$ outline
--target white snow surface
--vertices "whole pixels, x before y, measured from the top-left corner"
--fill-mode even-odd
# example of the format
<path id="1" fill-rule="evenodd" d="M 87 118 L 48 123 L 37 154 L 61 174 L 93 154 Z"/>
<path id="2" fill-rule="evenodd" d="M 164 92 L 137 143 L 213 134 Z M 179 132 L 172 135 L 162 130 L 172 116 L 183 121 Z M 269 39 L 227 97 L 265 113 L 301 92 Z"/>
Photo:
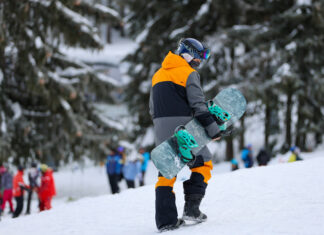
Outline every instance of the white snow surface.
<path id="1" fill-rule="evenodd" d="M 219 174 L 214 174 L 207 189 L 207 193 L 201 205 L 201 210 L 208 215 L 208 221 L 194 226 L 184 227 L 165 234 L 223 234 L 246 234 L 250 235 L 257 234 L 302 234 L 317 235 L 324 234 L 324 173 L 323 169 L 324 159 L 324 149 L 313 153 L 301 153 L 305 160 L 293 163 L 274 164 L 266 167 L 258 167 Z M 1 222 L 0 234 L 18 235 L 23 234 L 47 235 L 88 234 L 94 235 L 111 234 L 129 234 L 140 235 L 157 233 L 154 219 L 155 213 L 154 208 L 155 198 L 154 185 L 149 182 L 149 185 L 134 189 L 124 190 L 119 194 L 84 198 L 74 202 L 57 204 L 52 210 L 12 219 L 6 218 Z M 179 176 L 174 188 L 179 216 L 182 214 L 184 202 L 182 184 L 182 180 Z M 150 182 L 157 179 L 151 172 L 147 174 L 153 178 Z M 88 175 L 90 181 L 95 175 Z M 97 178 L 92 179 L 93 183 Z"/>

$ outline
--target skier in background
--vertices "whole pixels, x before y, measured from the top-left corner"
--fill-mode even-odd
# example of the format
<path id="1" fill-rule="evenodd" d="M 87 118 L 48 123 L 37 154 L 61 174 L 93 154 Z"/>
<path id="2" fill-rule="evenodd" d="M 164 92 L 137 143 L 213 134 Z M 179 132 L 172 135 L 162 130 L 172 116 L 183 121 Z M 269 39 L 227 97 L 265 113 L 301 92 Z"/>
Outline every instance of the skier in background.
<path id="1" fill-rule="evenodd" d="M 252 167 L 254 162 L 253 161 L 253 157 L 252 146 L 253 145 L 249 144 L 244 148 L 243 149 L 241 153 L 241 158 L 244 163 L 244 164 L 246 168 L 250 168 Z"/>
<path id="2" fill-rule="evenodd" d="M 293 162 L 303 160 L 300 156 L 300 149 L 296 146 L 292 146 L 290 149 L 291 153 L 292 153 L 289 158 L 288 162 Z"/>
<path id="3" fill-rule="evenodd" d="M 120 190 L 118 185 L 119 179 L 121 172 L 121 162 L 122 160 L 120 155 L 114 150 L 112 150 L 110 154 L 107 157 L 106 166 L 106 170 L 108 177 L 111 190 L 112 194 L 119 193 Z"/>
<path id="4" fill-rule="evenodd" d="M 266 166 L 270 160 L 270 155 L 266 150 L 265 148 L 261 148 L 259 152 L 256 157 L 257 161 L 259 166 Z"/>
<path id="5" fill-rule="evenodd" d="M 140 180 L 140 186 L 143 186 L 145 184 L 144 179 L 148 164 L 150 157 L 150 153 L 146 151 L 145 150 L 144 148 L 140 148 L 139 151 L 139 152 L 143 157 L 143 161 L 141 167 L 141 174 L 142 172 Z"/>
<path id="6" fill-rule="evenodd" d="M 6 202 L 10 203 L 9 204 L 10 209 L 10 213 L 13 213 L 14 211 L 12 200 L 13 194 L 12 195 L 13 185 L 13 177 L 12 175 L 6 167 L 2 166 L 0 167 L 1 183 L 1 192 L 2 196 L 1 211 L 4 211 L 5 209 Z"/>
<path id="7" fill-rule="evenodd" d="M 141 164 L 143 160 L 143 158 L 141 154 L 134 150 L 134 151 L 130 153 L 126 159 L 125 166 L 124 164 L 123 171 L 123 175 L 126 181 L 127 187 L 130 188 L 135 188 L 135 180 L 141 173 Z"/>
<path id="8" fill-rule="evenodd" d="M 30 210 L 32 195 L 35 189 L 36 190 L 38 186 L 38 185 L 37 181 L 39 176 L 39 170 L 37 168 L 37 164 L 33 162 L 31 165 L 31 169 L 30 167 L 28 174 L 29 185 L 31 190 L 28 191 L 28 195 L 27 204 L 26 214 L 30 214 Z"/>
<path id="9" fill-rule="evenodd" d="M 238 163 L 236 159 L 234 157 L 231 161 L 231 171 L 234 171 L 239 169 Z"/>
<path id="10" fill-rule="evenodd" d="M 116 154 L 119 155 L 121 160 L 120 161 L 120 173 L 118 178 L 118 182 L 119 182 L 124 178 L 123 175 L 123 170 L 122 170 L 126 161 L 126 155 L 125 148 L 121 146 L 120 145 L 117 149 Z"/>
<path id="11" fill-rule="evenodd" d="M 23 181 L 24 167 L 19 165 L 17 174 L 14 176 L 13 181 L 13 195 L 16 201 L 16 206 L 15 210 L 13 214 L 13 218 L 15 218 L 19 216 L 23 209 L 24 195 L 24 191 L 27 190 L 27 191 L 29 190 L 29 186 L 25 184 L 24 179 Z"/>
<path id="12" fill-rule="evenodd" d="M 213 139 L 220 137 L 220 131 L 216 122 L 208 110 L 204 94 L 200 82 L 200 76 L 196 70 L 202 61 L 208 59 L 210 51 L 202 43 L 195 39 L 191 38 L 187 38 L 180 41 L 176 53 L 169 52 L 163 61 L 162 66 L 154 75 L 152 79 L 152 86 L 150 96 L 150 113 L 153 120 L 155 142 L 156 146 L 173 135 L 174 131 L 178 126 L 187 124 L 194 117 L 200 122 L 205 129 L 208 135 Z M 195 161 L 190 167 L 192 173 L 190 178 L 183 183 L 185 198 L 184 210 L 182 220 L 178 216 L 173 188 L 176 178 L 168 179 L 164 177 L 159 173 L 155 191 L 156 195 L 155 205 L 156 211 L 155 217 L 157 228 L 161 231 L 175 229 L 184 224 L 184 219 L 197 221 L 201 222 L 206 220 L 207 216 L 198 209 L 206 191 L 208 181 L 211 177 L 211 171 L 213 167 L 211 159 L 212 156 L 207 147 L 203 147 L 197 155 Z"/>
<path id="13" fill-rule="evenodd" d="M 41 174 L 42 172 L 41 179 L 41 183 L 39 187 L 37 189 L 39 200 L 39 210 L 42 211 L 51 209 L 51 204 L 52 198 L 56 195 L 56 191 L 54 179 L 53 174 L 53 170 L 50 168 L 45 164 L 41 164 L 40 168 Z"/>

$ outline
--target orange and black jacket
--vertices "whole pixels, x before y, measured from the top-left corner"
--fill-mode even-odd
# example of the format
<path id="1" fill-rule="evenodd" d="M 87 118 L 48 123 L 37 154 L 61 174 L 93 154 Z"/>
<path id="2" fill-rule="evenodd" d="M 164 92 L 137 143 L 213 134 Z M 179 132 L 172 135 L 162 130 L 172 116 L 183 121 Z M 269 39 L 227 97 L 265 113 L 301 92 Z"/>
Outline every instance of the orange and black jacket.
<path id="1" fill-rule="evenodd" d="M 204 126 L 209 136 L 214 137 L 219 132 L 219 128 L 207 108 L 204 94 L 200 84 L 200 77 L 197 71 L 190 66 L 184 58 L 171 52 L 170 51 L 163 61 L 162 66 L 154 75 L 152 79 L 152 86 L 150 100 L 150 113 L 153 119 L 155 130 L 155 135 L 160 135 L 162 134 L 163 138 L 159 138 L 162 142 L 168 137 L 166 131 L 170 137 L 171 135 L 170 130 L 172 130 L 180 124 L 185 124 L 194 117 Z"/>

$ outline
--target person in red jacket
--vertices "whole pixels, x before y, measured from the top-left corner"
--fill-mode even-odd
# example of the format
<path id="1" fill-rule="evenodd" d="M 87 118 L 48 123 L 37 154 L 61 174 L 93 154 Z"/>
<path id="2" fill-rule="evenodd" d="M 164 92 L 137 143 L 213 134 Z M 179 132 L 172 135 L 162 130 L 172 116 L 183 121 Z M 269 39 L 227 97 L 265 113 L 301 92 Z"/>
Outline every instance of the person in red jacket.
<path id="1" fill-rule="evenodd" d="M 13 214 L 13 218 L 15 218 L 19 216 L 23 209 L 24 194 L 24 190 L 29 190 L 29 186 L 25 184 L 24 179 L 23 181 L 24 167 L 20 166 L 19 165 L 17 174 L 14 176 L 13 181 L 13 195 L 16 201 L 16 208 Z"/>
<path id="2" fill-rule="evenodd" d="M 41 164 L 40 169 L 42 173 L 41 180 L 41 184 L 39 188 L 38 187 L 39 206 L 40 211 L 48 210 L 51 209 L 51 203 L 52 197 L 56 195 L 56 192 L 54 180 L 53 173 L 52 169 L 47 166 L 46 164 Z"/>

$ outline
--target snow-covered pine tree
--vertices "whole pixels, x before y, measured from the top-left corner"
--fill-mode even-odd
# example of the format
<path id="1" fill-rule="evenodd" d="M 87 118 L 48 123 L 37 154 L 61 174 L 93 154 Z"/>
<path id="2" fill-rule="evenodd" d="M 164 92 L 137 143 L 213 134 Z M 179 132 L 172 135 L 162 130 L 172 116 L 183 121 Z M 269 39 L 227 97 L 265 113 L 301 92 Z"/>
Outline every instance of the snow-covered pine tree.
<path id="1" fill-rule="evenodd" d="M 185 1 L 152 1 L 148 3 L 145 1 L 126 1 L 126 5 L 130 12 L 128 18 L 129 31 L 130 35 L 137 35 L 136 40 L 138 44 L 138 48 L 133 54 L 128 56 L 126 60 L 129 64 L 129 74 L 133 79 L 127 90 L 128 103 L 133 115 L 138 117 L 138 123 L 142 128 L 139 132 L 141 135 L 145 130 L 145 128 L 151 125 L 151 120 L 148 111 L 148 102 L 152 76 L 159 67 L 165 55 L 170 51 L 175 51 L 179 40 L 184 37 L 193 37 L 203 41 L 224 25 L 234 23 L 236 18 L 238 7 L 236 0 L 226 1 L 195 1 L 191 0 Z M 211 75 L 216 68 L 222 66 L 215 64 L 215 59 L 211 58 L 201 71 L 202 79 L 208 91 L 208 83 L 215 82 L 216 77 Z M 212 98 L 215 94 L 215 91 L 208 93 L 208 98 Z"/>
<path id="2" fill-rule="evenodd" d="M 317 142 L 321 142 L 322 134 L 318 132 L 323 128 L 323 121 L 318 119 L 323 116 L 323 98 L 319 97 L 323 89 L 323 83 L 321 66 L 322 60 L 323 5 L 322 1 L 295 0 L 281 1 L 261 0 L 253 1 L 249 0 L 239 1 L 235 0 L 227 1 L 189 1 L 156 1 L 148 3 L 144 1 L 128 2 L 129 9 L 132 13 L 129 19 L 131 33 L 138 35 L 136 39 L 139 45 L 135 53 L 129 56 L 127 60 L 130 64 L 129 74 L 134 78 L 128 90 L 129 103 L 134 115 L 138 115 L 140 125 L 146 127 L 151 124 L 148 113 L 148 96 L 151 77 L 168 51 L 174 49 L 178 40 L 183 37 L 195 37 L 201 40 L 205 40 L 212 50 L 212 57 L 200 71 L 205 90 L 208 99 L 220 89 L 229 85 L 234 84 L 242 90 L 249 101 L 257 104 L 252 112 L 264 113 L 265 133 L 265 145 L 270 148 L 276 145 L 285 149 L 291 144 L 295 143 L 304 148 L 307 134 L 314 133 Z M 286 131 L 286 143 L 278 143 L 275 134 L 279 132 L 279 110 L 285 110 L 286 120 L 280 131 Z M 298 101 L 298 112 L 297 133 L 292 134 L 292 104 Z M 232 146 L 230 139 L 227 146 Z M 232 153 L 228 151 L 229 158 Z"/>
<path id="3" fill-rule="evenodd" d="M 25 0 L 23 1 L 0 1 L 0 122 L 1 126 L 0 137 L 0 160 L 4 161 L 11 156 L 15 157 L 15 163 L 21 163 L 21 158 L 34 157 L 41 161 L 51 163 L 71 157 L 77 158 L 84 154 L 94 158 L 98 157 L 103 154 L 104 146 L 104 141 L 110 141 L 114 135 L 118 132 L 113 125 L 108 125 L 100 116 L 92 105 L 93 97 L 100 101 L 109 102 L 111 99 L 109 91 L 118 84 L 104 74 L 96 73 L 92 68 L 81 62 L 70 59 L 64 55 L 61 45 L 77 47 L 100 49 L 102 45 L 95 26 L 89 18 L 92 17 L 102 21 L 119 22 L 120 18 L 115 10 L 90 1 L 72 0 Z"/>
<path id="4" fill-rule="evenodd" d="M 265 105 L 265 131 L 273 130 L 269 116 L 269 111 L 273 110 L 284 109 L 285 117 L 285 122 L 281 131 L 285 133 L 285 141 L 280 144 L 283 150 L 287 150 L 293 143 L 304 149 L 306 148 L 306 139 L 309 134 L 315 137 L 315 145 L 321 141 L 322 135 L 319 131 L 323 125 L 323 121 L 318 118 L 323 115 L 323 99 L 319 96 L 323 91 L 323 79 L 319 79 L 324 75 L 320 65 L 323 61 L 322 53 L 324 44 L 322 43 L 323 33 L 323 3 L 320 1 L 284 1 L 284 4 L 278 6 L 281 1 L 268 1 L 268 4 L 263 3 L 254 9 L 263 10 L 263 17 L 255 20 L 254 24 L 247 24 L 243 26 L 236 26 L 226 31 L 231 41 L 237 41 L 243 44 L 248 50 L 241 56 L 238 71 L 241 76 L 249 79 L 250 83 L 254 85 L 257 96 L 257 98 L 262 100 Z M 293 103 L 297 104 L 297 112 L 298 120 L 295 129 L 295 133 L 293 133 L 292 128 L 293 123 L 292 118 Z M 280 108 L 276 105 L 278 101 L 284 102 Z M 265 8 L 267 5 L 274 5 L 273 7 Z M 252 5 L 257 6 L 256 1 Z"/>

